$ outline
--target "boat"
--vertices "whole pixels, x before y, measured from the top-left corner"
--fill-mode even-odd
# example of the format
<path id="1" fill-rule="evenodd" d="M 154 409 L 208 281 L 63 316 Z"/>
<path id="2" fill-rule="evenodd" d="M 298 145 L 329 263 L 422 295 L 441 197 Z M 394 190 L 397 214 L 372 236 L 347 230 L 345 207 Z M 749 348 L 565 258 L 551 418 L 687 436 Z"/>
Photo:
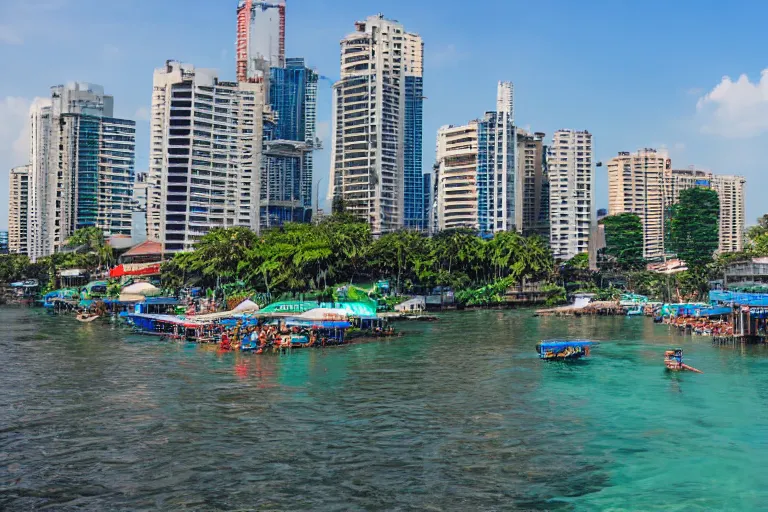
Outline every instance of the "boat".
<path id="1" fill-rule="evenodd" d="M 536 349 L 541 359 L 550 360 L 576 360 L 589 355 L 594 342 L 585 340 L 548 340 L 540 342 L 536 345 Z"/>
<path id="2" fill-rule="evenodd" d="M 94 321 L 99 318 L 100 318 L 100 315 L 98 314 L 81 313 L 76 316 L 77 320 L 84 323 L 89 323 Z"/>
<path id="3" fill-rule="evenodd" d="M 218 326 L 212 322 L 199 321 L 170 315 L 140 314 L 132 313 L 125 317 L 138 334 L 158 336 L 164 338 L 182 340 L 200 343 L 209 343 L 214 341 L 219 331 Z"/>
<path id="4" fill-rule="evenodd" d="M 683 353 L 682 349 L 666 350 L 665 353 L 665 357 L 664 361 L 666 369 L 669 371 L 684 371 L 682 370 L 692 371 L 696 373 L 703 373 L 702 371 L 687 365 L 682 362 Z"/>
<path id="5" fill-rule="evenodd" d="M 637 305 L 628 309 L 626 315 L 629 316 L 640 316 L 644 315 L 644 306 L 642 305 Z"/>

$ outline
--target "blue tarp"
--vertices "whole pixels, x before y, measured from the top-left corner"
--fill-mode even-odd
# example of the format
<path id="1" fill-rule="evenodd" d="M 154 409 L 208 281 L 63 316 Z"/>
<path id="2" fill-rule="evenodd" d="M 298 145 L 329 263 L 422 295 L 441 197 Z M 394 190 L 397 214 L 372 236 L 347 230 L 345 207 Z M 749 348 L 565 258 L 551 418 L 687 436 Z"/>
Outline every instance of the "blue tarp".
<path id="1" fill-rule="evenodd" d="M 566 340 L 562 341 L 542 341 L 538 346 L 543 350 L 564 349 L 568 347 L 586 347 L 594 345 L 594 342 L 586 340 L 573 340 L 571 341 Z"/>
<path id="2" fill-rule="evenodd" d="M 720 290 L 714 290 L 709 293 L 710 302 L 714 303 L 744 306 L 763 306 L 768 307 L 768 294 L 739 292 L 735 292 Z"/>

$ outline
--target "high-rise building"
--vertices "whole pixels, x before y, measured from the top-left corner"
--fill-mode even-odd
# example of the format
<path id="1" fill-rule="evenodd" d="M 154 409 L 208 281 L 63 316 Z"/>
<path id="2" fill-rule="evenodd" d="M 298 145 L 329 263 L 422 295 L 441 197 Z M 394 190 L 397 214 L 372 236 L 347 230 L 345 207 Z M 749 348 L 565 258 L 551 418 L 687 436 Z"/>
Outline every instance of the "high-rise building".
<path id="1" fill-rule="evenodd" d="M 269 74 L 269 69 L 273 67 L 285 67 L 285 2 L 281 0 L 273 2 L 254 0 L 239 0 L 237 8 L 236 66 L 238 82 L 256 81 Z"/>
<path id="2" fill-rule="evenodd" d="M 717 192 L 720 203 L 719 236 L 719 253 L 738 252 L 744 250 L 745 226 L 746 219 L 744 195 L 746 181 L 742 176 L 714 175 L 712 181 L 712 188 Z"/>
<path id="3" fill-rule="evenodd" d="M 431 232 L 431 226 L 430 217 L 434 199 L 432 174 L 428 173 L 423 173 L 423 192 L 424 196 L 423 205 L 423 215 L 422 217 L 424 221 L 422 229 L 427 233 Z"/>
<path id="4" fill-rule="evenodd" d="M 136 173 L 133 188 L 133 201 L 132 224 L 132 230 L 131 237 L 134 244 L 147 240 L 147 220 L 148 174 L 147 172 Z"/>
<path id="5" fill-rule="evenodd" d="M 549 182 L 546 159 L 547 147 L 544 143 L 545 133 L 537 132 L 532 134 L 518 127 L 517 132 L 517 168 L 515 212 L 517 229 L 526 235 L 537 234 L 549 242 Z"/>
<path id="6" fill-rule="evenodd" d="M 317 147 L 316 128 L 317 88 L 318 74 L 305 66 L 303 58 L 287 59 L 285 67 L 271 67 L 268 83 L 269 103 L 270 108 L 265 114 L 261 185 L 261 227 L 277 226 L 287 221 L 307 222 L 311 220 L 312 207 L 313 151 Z"/>
<path id="7" fill-rule="evenodd" d="M 499 81 L 497 87 L 497 101 L 496 112 L 504 112 L 508 114 L 510 119 L 510 122 L 514 124 L 514 87 L 511 81 Z"/>
<path id="8" fill-rule="evenodd" d="M 405 62 L 404 76 L 405 83 L 404 158 L 404 224 L 406 228 L 419 230 L 423 231 L 427 229 L 424 215 L 428 193 L 424 186 L 422 154 L 423 136 L 423 103 L 424 99 L 423 82 L 423 41 L 418 35 L 405 33 L 403 49 Z"/>
<path id="9" fill-rule="evenodd" d="M 593 219 L 593 168 L 592 159 L 593 153 L 592 136 L 588 131 L 558 130 L 553 137 L 553 142 L 548 151 L 547 162 L 550 186 L 550 246 L 555 257 L 560 260 L 567 260 L 577 255 L 588 251 L 589 238 Z"/>
<path id="10" fill-rule="evenodd" d="M 478 212 L 477 172 L 478 154 L 478 122 L 474 121 L 462 126 L 444 126 L 438 131 L 437 142 L 437 160 L 438 166 L 436 173 L 437 202 L 436 215 L 438 230 L 461 228 L 479 229 Z"/>
<path id="11" fill-rule="evenodd" d="M 168 60 L 165 67 L 155 70 L 152 103 L 150 160 L 147 214 L 149 238 L 162 242 L 164 254 L 190 250 L 199 239 L 212 229 L 241 226 L 259 230 L 260 168 L 263 138 L 264 83 L 220 81 L 214 71 Z"/>
<path id="12" fill-rule="evenodd" d="M 417 69 L 415 56 L 412 71 L 407 70 L 411 56 L 420 55 L 421 39 L 414 34 L 408 34 L 400 23 L 385 19 L 380 14 L 355 24 L 356 31 L 341 40 L 341 78 L 333 87 L 331 178 L 329 186 L 329 195 L 335 199 L 342 199 L 348 212 L 368 221 L 375 236 L 399 229 L 404 225 L 405 172 L 406 76 Z M 413 97 L 418 94 L 414 82 Z M 418 113 L 414 110 L 414 123 Z"/>
<path id="13" fill-rule="evenodd" d="M 622 152 L 607 162 L 609 185 L 609 214 L 633 213 L 639 217 L 643 226 L 644 247 L 643 255 L 646 260 L 661 260 L 664 256 L 664 188 L 664 173 L 669 167 L 669 155 L 665 152 L 645 147 L 635 153 Z"/>
<path id="14" fill-rule="evenodd" d="M 24 254 L 28 254 L 28 227 L 29 185 L 30 165 L 11 168 L 10 175 L 8 225 L 9 225 L 8 236 L 8 248 L 10 253 Z"/>
<path id="15" fill-rule="evenodd" d="M 131 184 L 133 180 L 135 152 L 135 122 L 113 117 L 113 97 L 104 94 L 102 86 L 85 83 L 72 83 L 53 87 L 50 99 L 33 105 L 30 112 L 30 152 L 28 238 L 28 251 L 32 259 L 48 255 L 61 248 L 76 229 L 96 226 L 107 235 L 125 235 L 131 232 Z"/>
<path id="16" fill-rule="evenodd" d="M 515 219 L 516 175 L 516 155 L 517 149 L 516 130 L 511 120 L 511 111 L 487 112 L 478 123 L 477 192 L 478 196 L 478 220 L 480 235 L 489 236 L 496 232 L 516 230 Z"/>
<path id="17" fill-rule="evenodd" d="M 0 231 L 0 254 L 9 254 L 9 231 L 5 230 Z"/>
<path id="18" fill-rule="evenodd" d="M 478 230 L 482 236 L 489 236 L 497 232 L 515 230 L 516 155 L 517 151 L 516 131 L 511 121 L 511 112 L 486 112 L 484 117 L 462 126 L 447 126 L 439 129 L 437 141 L 437 208 L 438 230 L 464 227 Z"/>

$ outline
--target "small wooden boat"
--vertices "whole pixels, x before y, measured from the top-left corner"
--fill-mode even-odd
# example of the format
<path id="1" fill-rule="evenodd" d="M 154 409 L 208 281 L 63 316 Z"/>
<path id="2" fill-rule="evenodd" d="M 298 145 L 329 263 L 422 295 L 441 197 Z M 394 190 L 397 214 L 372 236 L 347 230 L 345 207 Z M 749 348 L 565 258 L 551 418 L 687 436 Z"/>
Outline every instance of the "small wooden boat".
<path id="1" fill-rule="evenodd" d="M 702 371 L 687 365 L 682 362 L 682 349 L 666 350 L 665 353 L 665 357 L 664 361 L 666 369 L 669 371 L 692 371 L 696 373 L 703 373 Z"/>
<path id="2" fill-rule="evenodd" d="M 77 320 L 84 323 L 89 323 L 94 321 L 100 317 L 100 315 L 96 314 L 81 313 L 76 316 Z"/>
<path id="3" fill-rule="evenodd" d="M 590 341 L 582 340 L 550 340 L 543 341 L 536 345 L 536 349 L 541 359 L 550 360 L 577 360 L 590 355 L 590 350 L 594 343 Z"/>

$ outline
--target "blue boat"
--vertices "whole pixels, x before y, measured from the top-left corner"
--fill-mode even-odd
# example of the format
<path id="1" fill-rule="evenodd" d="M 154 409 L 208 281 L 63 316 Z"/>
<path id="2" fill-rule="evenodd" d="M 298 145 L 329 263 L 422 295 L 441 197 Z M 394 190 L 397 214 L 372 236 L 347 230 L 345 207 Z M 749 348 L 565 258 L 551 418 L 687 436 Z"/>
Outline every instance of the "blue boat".
<path id="1" fill-rule="evenodd" d="M 586 340 L 546 340 L 536 344 L 536 349 L 541 359 L 550 360 L 576 360 L 589 355 L 591 347 L 595 345 L 594 342 Z"/>

